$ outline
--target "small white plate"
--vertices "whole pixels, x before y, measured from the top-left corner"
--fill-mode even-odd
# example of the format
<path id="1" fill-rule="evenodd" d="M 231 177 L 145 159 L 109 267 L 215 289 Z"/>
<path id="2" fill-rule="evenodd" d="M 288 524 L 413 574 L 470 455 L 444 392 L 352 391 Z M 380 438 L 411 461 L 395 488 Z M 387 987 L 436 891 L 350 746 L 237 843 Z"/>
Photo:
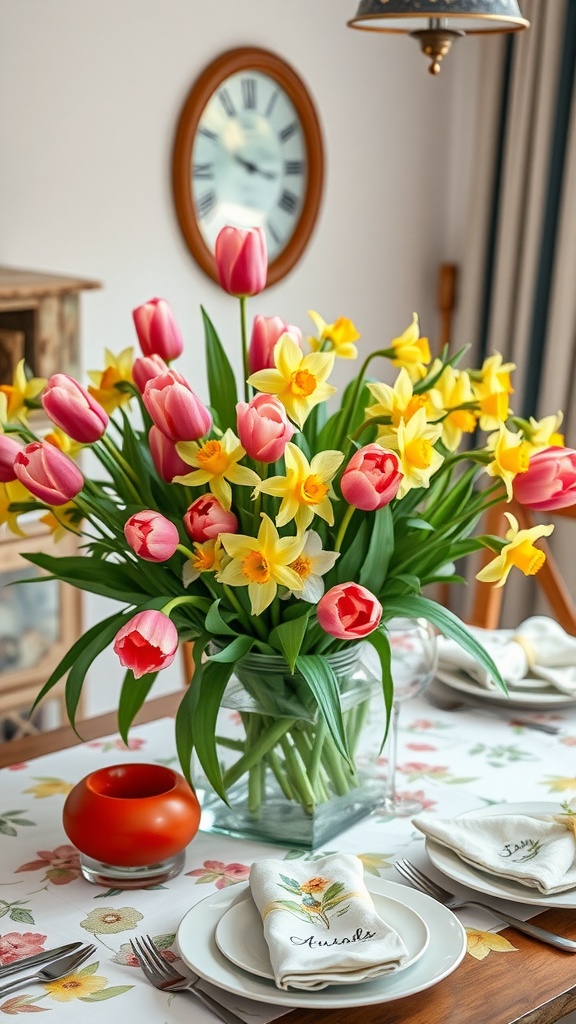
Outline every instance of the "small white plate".
<path id="1" fill-rule="evenodd" d="M 258 977 L 233 965 L 219 950 L 215 938 L 215 930 L 220 920 L 233 903 L 238 904 L 242 889 L 239 884 L 216 892 L 198 903 L 185 915 L 177 930 L 177 942 L 183 960 L 194 972 L 221 989 L 261 1002 L 289 1007 L 333 1008 L 371 1005 L 391 1001 L 428 989 L 453 972 L 464 957 L 466 950 L 466 933 L 461 923 L 452 912 L 424 894 L 405 885 L 374 878 L 367 883 L 370 892 L 387 896 L 417 913 L 427 924 L 430 934 L 430 943 L 422 956 L 409 970 L 397 972 L 360 985 L 332 986 L 317 992 L 281 991 L 270 979 Z"/>
<path id="2" fill-rule="evenodd" d="M 536 679 L 522 680 L 527 683 L 527 689 L 521 689 L 517 686 L 509 688 L 510 697 L 498 688 L 485 688 L 475 681 L 464 671 L 454 671 L 438 668 L 435 676 L 444 684 L 460 692 L 473 696 L 476 700 L 499 705 L 512 709 L 545 710 L 574 706 L 576 699 L 560 692 L 552 687 L 543 687 L 533 688 Z"/>
<path id="3" fill-rule="evenodd" d="M 441 844 L 427 838 L 426 843 L 426 851 L 431 861 L 437 869 L 450 878 L 480 893 L 520 903 L 548 908 L 576 908 L 576 889 L 552 895 L 546 895 L 533 888 L 483 872 L 464 862 L 458 855 Z M 544 802 L 521 802 L 497 804 L 466 812 L 458 817 L 483 817 L 502 814 L 521 814 L 546 816 L 561 813 L 561 809 L 558 803 Z"/>
<path id="4" fill-rule="evenodd" d="M 216 927 L 215 938 L 219 949 L 233 964 L 255 975 L 275 980 L 264 935 L 261 917 L 253 900 L 247 892 L 247 898 L 231 907 L 224 914 Z M 384 895 L 374 894 L 372 898 L 378 915 L 401 936 L 408 952 L 408 959 L 389 974 L 397 973 L 411 966 L 424 954 L 429 942 L 429 930 L 422 917 L 413 910 Z"/>

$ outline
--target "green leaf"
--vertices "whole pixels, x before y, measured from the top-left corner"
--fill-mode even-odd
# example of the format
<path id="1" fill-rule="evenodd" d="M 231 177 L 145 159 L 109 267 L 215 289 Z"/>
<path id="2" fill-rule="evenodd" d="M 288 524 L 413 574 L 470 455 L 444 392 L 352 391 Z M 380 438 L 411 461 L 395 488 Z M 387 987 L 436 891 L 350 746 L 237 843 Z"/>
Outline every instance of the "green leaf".
<path id="1" fill-rule="evenodd" d="M 203 307 L 201 310 L 204 324 L 207 370 L 210 400 L 210 404 L 217 414 L 219 426 L 224 430 L 228 428 L 236 431 L 236 405 L 238 401 L 235 377 L 226 354 L 213 325 Z"/>
<path id="2" fill-rule="evenodd" d="M 394 547 L 394 529 L 392 515 L 389 505 L 375 511 L 372 532 L 367 554 L 360 573 L 359 583 L 377 595 L 382 588 Z"/>
<path id="3" fill-rule="evenodd" d="M 117 986 L 111 986 L 108 988 L 102 989 L 89 996 L 83 997 L 79 997 L 79 1000 L 86 1003 L 91 1003 L 103 1001 L 119 995 L 131 990 L 135 986 L 129 985 L 119 985 Z"/>
<path id="4" fill-rule="evenodd" d="M 374 648 L 379 657 L 382 676 L 382 687 L 386 716 L 386 720 L 385 729 L 380 749 L 382 752 L 388 733 L 392 711 L 394 692 L 394 686 L 391 671 L 391 653 L 390 644 L 387 635 L 383 632 L 379 630 L 375 630 L 365 638 Z"/>
<path id="5" fill-rule="evenodd" d="M 349 545 L 336 563 L 335 568 L 337 581 L 341 583 L 357 579 L 360 567 L 364 562 L 368 545 L 368 524 L 367 517 L 361 520 L 358 530 L 353 531 L 350 525 L 348 532 L 351 538 Z"/>
<path id="6" fill-rule="evenodd" d="M 185 777 L 191 786 L 193 786 L 191 775 L 191 762 L 194 745 L 194 719 L 198 698 L 199 691 L 198 682 L 202 674 L 204 666 L 202 662 L 203 653 L 210 640 L 209 634 L 204 634 L 195 641 L 192 654 L 195 668 L 191 683 L 186 689 L 177 711 L 175 721 L 175 739 L 179 762 Z"/>
<path id="7" fill-rule="evenodd" d="M 215 738 L 217 718 L 223 696 L 234 667 L 234 662 L 219 663 L 212 658 L 201 666 L 201 670 L 194 675 L 191 687 L 197 694 L 193 725 L 194 748 L 205 773 L 213 788 L 223 801 L 228 804 L 228 800 L 222 778 Z"/>
<path id="8" fill-rule="evenodd" d="M 305 613 L 298 618 L 280 623 L 270 634 L 269 641 L 273 646 L 279 646 L 288 662 L 292 675 L 295 670 L 296 660 L 299 654 L 303 640 L 307 630 L 309 617 L 312 609 L 307 609 Z"/>
<path id="9" fill-rule="evenodd" d="M 205 623 L 205 627 L 207 632 L 215 636 L 220 635 L 236 636 L 237 632 L 232 628 L 228 624 L 224 619 L 220 611 L 221 599 L 216 599 L 211 605 L 206 616 Z"/>
<path id="10" fill-rule="evenodd" d="M 486 670 L 498 684 L 504 693 L 508 693 L 506 684 L 492 658 L 466 627 L 458 617 L 448 609 L 427 598 L 420 596 L 404 598 L 392 598 L 386 602 L 386 617 L 400 616 L 413 617 L 424 617 L 444 635 L 455 641 L 468 653 L 478 661 L 482 668 Z"/>
<path id="11" fill-rule="evenodd" d="M 143 704 L 157 676 L 157 672 L 146 674 L 136 680 L 132 671 L 128 669 L 124 678 L 120 695 L 118 710 L 118 725 L 121 737 L 126 745 L 128 745 L 128 733 L 135 716 Z"/>
<path id="12" fill-rule="evenodd" d="M 299 655 L 296 660 L 296 667 L 306 681 L 317 702 L 320 711 L 325 721 L 331 736 L 338 750 L 353 768 L 348 750 L 340 702 L 340 694 L 337 680 L 329 663 L 320 655 Z"/>
<path id="13" fill-rule="evenodd" d="M 208 660 L 211 663 L 234 664 L 247 654 L 254 645 L 254 638 L 249 636 L 241 635 L 243 636 L 237 636 L 227 646 L 217 653 L 210 656 Z"/>

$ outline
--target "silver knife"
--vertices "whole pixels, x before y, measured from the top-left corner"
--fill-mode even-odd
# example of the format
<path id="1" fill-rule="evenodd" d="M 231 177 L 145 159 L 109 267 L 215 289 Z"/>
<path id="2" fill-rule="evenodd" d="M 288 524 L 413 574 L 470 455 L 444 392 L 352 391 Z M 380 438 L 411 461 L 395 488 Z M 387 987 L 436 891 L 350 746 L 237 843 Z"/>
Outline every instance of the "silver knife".
<path id="1" fill-rule="evenodd" d="M 58 947 L 50 950 L 46 950 L 34 955 L 23 958 L 3 966 L 0 965 L 0 979 L 8 976 L 21 970 L 43 964 L 57 959 L 72 952 L 81 946 L 82 942 L 75 942 Z"/>

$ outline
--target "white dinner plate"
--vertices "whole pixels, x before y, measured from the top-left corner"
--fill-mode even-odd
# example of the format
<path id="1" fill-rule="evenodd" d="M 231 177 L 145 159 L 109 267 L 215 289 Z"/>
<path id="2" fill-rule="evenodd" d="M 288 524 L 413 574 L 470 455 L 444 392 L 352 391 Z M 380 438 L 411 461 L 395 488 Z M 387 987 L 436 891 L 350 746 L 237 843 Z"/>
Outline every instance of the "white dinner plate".
<path id="1" fill-rule="evenodd" d="M 426 851 L 435 867 L 450 878 L 480 893 L 521 903 L 548 908 L 576 908 L 576 889 L 552 895 L 546 895 L 533 888 L 489 874 L 473 867 L 464 861 L 454 852 L 439 843 L 426 838 Z M 497 804 L 466 812 L 458 817 L 483 817 L 502 814 L 521 814 L 546 816 L 561 813 L 561 808 L 558 803 L 546 802 L 521 802 Z"/>
<path id="2" fill-rule="evenodd" d="M 263 931 L 261 918 L 253 899 L 249 898 L 230 907 L 223 915 L 214 931 L 217 947 L 233 964 L 255 975 L 275 980 Z M 378 915 L 401 936 L 408 953 L 408 959 L 389 974 L 407 969 L 423 955 L 429 943 L 429 930 L 424 920 L 412 909 L 385 895 L 373 894 L 373 902 Z"/>
<path id="3" fill-rule="evenodd" d="M 513 709 L 544 710 L 574 706 L 576 699 L 559 691 L 551 686 L 542 686 L 534 687 L 535 679 L 523 680 L 527 684 L 525 689 L 520 689 L 519 685 L 509 686 L 509 697 L 499 688 L 485 688 L 475 681 L 464 671 L 448 670 L 439 667 L 436 671 L 436 677 L 445 685 L 460 692 L 473 696 L 478 701 L 500 705 Z"/>
<path id="4" fill-rule="evenodd" d="M 377 1004 L 404 997 L 431 987 L 453 972 L 466 954 L 466 934 L 462 925 L 452 912 L 421 892 L 398 883 L 372 878 L 366 883 L 371 894 L 385 895 L 414 911 L 426 922 L 430 933 L 430 943 L 421 958 L 409 968 L 362 984 L 329 987 L 318 992 L 282 991 L 270 980 L 258 977 L 233 965 L 218 948 L 215 937 L 216 926 L 232 904 L 236 904 L 242 889 L 237 885 L 218 891 L 196 904 L 183 918 L 177 932 L 178 947 L 185 963 L 204 979 L 225 990 L 257 1001 L 290 1007 L 334 1008 Z"/>

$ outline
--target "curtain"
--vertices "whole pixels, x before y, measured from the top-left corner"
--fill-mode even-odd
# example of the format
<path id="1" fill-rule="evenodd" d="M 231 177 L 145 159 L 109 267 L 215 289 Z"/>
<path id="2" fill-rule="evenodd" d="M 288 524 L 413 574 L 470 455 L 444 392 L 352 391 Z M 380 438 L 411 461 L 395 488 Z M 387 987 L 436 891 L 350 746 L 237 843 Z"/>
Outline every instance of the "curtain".
<path id="1" fill-rule="evenodd" d="M 576 449 L 576 104 L 574 83 L 576 62 L 576 0 L 524 0 L 522 11 L 532 24 L 526 32 L 486 41 L 476 140 L 475 177 L 461 284 L 460 304 L 455 317 L 455 341 L 472 343 L 471 364 L 476 365 L 495 350 L 516 364 L 511 405 L 516 414 L 543 416 L 563 409 L 566 444 Z M 513 578 L 506 588 L 502 625 L 513 626 L 528 614 L 547 611 L 532 580 Z M 557 524 L 550 545 L 576 601 L 576 523 L 565 521 Z M 469 566 L 471 583 L 475 572 Z"/>

